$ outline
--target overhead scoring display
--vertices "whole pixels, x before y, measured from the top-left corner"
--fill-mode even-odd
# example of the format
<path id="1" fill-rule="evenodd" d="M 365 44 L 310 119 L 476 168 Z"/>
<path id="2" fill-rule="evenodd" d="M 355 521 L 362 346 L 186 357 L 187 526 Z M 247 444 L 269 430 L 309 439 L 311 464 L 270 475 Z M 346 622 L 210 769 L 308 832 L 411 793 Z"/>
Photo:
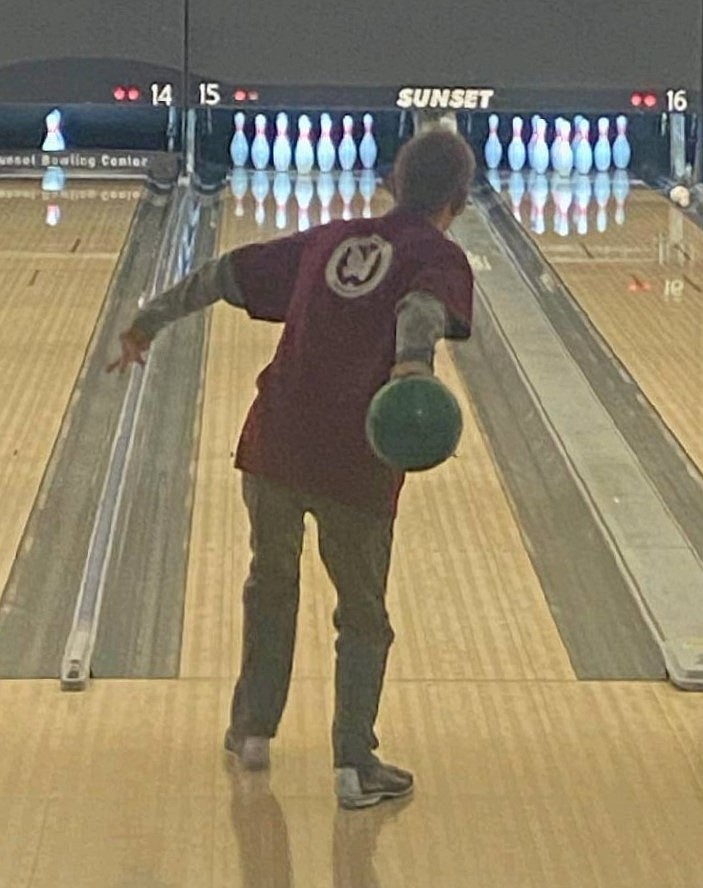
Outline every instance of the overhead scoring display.
<path id="1" fill-rule="evenodd" d="M 356 91 L 362 104 L 382 107 L 386 107 L 390 104 L 400 109 L 410 109 L 414 107 L 459 110 L 489 109 L 496 90 L 491 88 L 403 87 L 397 90 L 385 88 L 371 88 Z M 197 96 L 195 103 L 201 106 L 215 106 L 231 104 L 256 104 L 262 101 L 262 92 L 258 89 L 228 88 L 217 82 L 200 82 L 197 86 Z M 348 105 L 348 100 L 339 96 L 348 96 L 350 91 L 336 88 L 329 88 L 324 104 L 335 104 L 335 99 L 343 105 Z M 285 88 L 264 88 L 265 99 L 271 100 L 272 95 L 285 93 Z M 323 89 L 316 87 L 315 91 L 319 97 Z"/>
<path id="2" fill-rule="evenodd" d="M 426 110 L 435 111 L 520 110 L 549 104 L 553 109 L 577 107 L 584 111 L 639 111 L 656 113 L 669 112 L 685 113 L 700 100 L 700 91 L 674 88 L 657 90 L 627 87 L 605 90 L 592 90 L 587 94 L 574 90 L 555 90 L 439 87 L 361 88 L 326 87 L 319 88 L 265 86 L 253 89 L 231 88 L 217 82 L 199 82 L 193 89 L 192 104 L 202 107 L 255 108 L 291 107 L 297 105 L 338 109 L 355 107 L 381 110 L 398 109 L 403 111 Z"/>

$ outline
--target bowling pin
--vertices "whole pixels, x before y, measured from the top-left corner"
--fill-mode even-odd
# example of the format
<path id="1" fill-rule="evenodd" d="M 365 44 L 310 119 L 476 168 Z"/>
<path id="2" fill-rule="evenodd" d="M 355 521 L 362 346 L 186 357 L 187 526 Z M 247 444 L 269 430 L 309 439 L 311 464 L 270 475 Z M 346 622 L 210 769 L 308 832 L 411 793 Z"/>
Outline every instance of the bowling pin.
<path id="1" fill-rule="evenodd" d="M 359 158 L 364 169 L 368 170 L 373 169 L 376 163 L 378 152 L 376 141 L 372 133 L 373 121 L 373 116 L 368 113 L 363 115 L 364 133 L 359 146 Z"/>
<path id="2" fill-rule="evenodd" d="M 627 122 L 627 118 L 623 115 L 619 115 L 616 119 L 617 134 L 612 147 L 612 159 L 615 166 L 618 170 L 625 170 L 629 166 L 631 158 L 631 148 L 626 134 Z"/>
<path id="3" fill-rule="evenodd" d="M 284 173 L 288 172 L 291 163 L 292 151 L 288 131 L 288 115 L 284 112 L 279 112 L 276 118 L 276 135 L 273 146 L 273 162 L 274 168 L 277 172 Z"/>
<path id="4" fill-rule="evenodd" d="M 526 151 L 522 136 L 523 119 L 518 116 L 513 118 L 512 128 L 513 126 L 513 137 L 508 148 L 508 160 L 510 168 L 514 172 L 519 172 L 524 167 Z"/>
<path id="5" fill-rule="evenodd" d="M 609 174 L 603 170 L 596 173 L 594 184 L 594 196 L 598 207 L 597 216 L 597 229 L 599 233 L 604 233 L 607 228 L 607 209 L 610 197 L 610 191 L 611 187 Z"/>
<path id="6" fill-rule="evenodd" d="M 546 141 L 547 122 L 540 118 L 537 123 L 537 130 L 535 142 L 532 152 L 532 166 L 534 170 L 538 175 L 542 175 L 547 171 L 549 164 L 549 150 Z"/>
<path id="7" fill-rule="evenodd" d="M 514 218 L 522 225 L 521 205 L 525 192 L 525 181 L 522 173 L 517 170 L 513 170 L 510 175 L 509 180 L 509 186 L 508 191 L 510 196 L 513 214 Z"/>
<path id="8" fill-rule="evenodd" d="M 359 186 L 359 191 L 362 196 L 364 203 L 362 214 L 363 218 L 371 218 L 372 214 L 371 201 L 375 193 L 376 187 L 376 177 L 373 169 L 363 169 L 360 175 Z"/>
<path id="9" fill-rule="evenodd" d="M 582 120 L 584 119 L 582 115 L 578 114 L 574 118 L 573 123 L 573 127 L 574 137 L 571 144 L 572 150 L 574 153 L 574 158 L 576 149 L 582 138 L 582 134 L 580 128 Z"/>
<path id="10" fill-rule="evenodd" d="M 295 149 L 295 165 L 298 172 L 302 175 L 306 175 L 310 173 L 314 164 L 314 153 L 310 134 L 312 125 L 310 118 L 305 114 L 301 114 L 298 120 L 298 137 Z"/>
<path id="11" fill-rule="evenodd" d="M 569 177 L 573 169 L 573 154 L 570 143 L 570 122 L 561 118 L 560 123 L 558 140 L 555 143 L 553 158 L 553 168 L 561 177 Z"/>
<path id="12" fill-rule="evenodd" d="M 490 170 L 496 170 L 500 164 L 502 157 L 503 149 L 498 136 L 499 116 L 492 113 L 489 117 L 489 135 L 484 147 L 484 156 L 487 168 Z"/>
<path id="13" fill-rule="evenodd" d="M 247 171 L 241 167 L 236 167 L 233 171 L 230 183 L 231 190 L 235 200 L 235 216 L 240 217 L 244 215 L 243 199 L 247 192 L 249 183 Z"/>
<path id="14" fill-rule="evenodd" d="M 234 168 L 245 167 L 249 156 L 249 146 L 244 132 L 245 116 L 241 111 L 234 114 L 233 121 L 235 126 L 235 130 L 230 143 L 230 154 Z"/>
<path id="15" fill-rule="evenodd" d="M 299 231 L 304 231 L 310 228 L 309 215 L 309 207 L 314 195 L 314 189 L 311 177 L 308 175 L 298 175 L 295 187 L 295 196 L 299 207 L 298 216 L 298 227 Z"/>
<path id="16" fill-rule="evenodd" d="M 321 208 L 320 213 L 320 224 L 327 224 L 330 220 L 330 207 L 336 190 L 333 175 L 329 172 L 321 172 L 317 180 L 317 193 Z"/>
<path id="17" fill-rule="evenodd" d="M 270 158 L 270 148 L 266 133 L 266 117 L 262 114 L 257 114 L 255 118 L 255 136 L 252 142 L 251 149 L 251 159 L 255 169 L 261 171 L 267 169 Z"/>
<path id="18" fill-rule="evenodd" d="M 537 126 L 539 119 L 539 115 L 533 115 L 531 119 L 531 134 L 527 149 L 527 156 L 528 164 L 531 168 L 533 165 L 533 151 L 537 136 Z"/>
<path id="19" fill-rule="evenodd" d="M 317 145 L 317 164 L 321 172 L 328 173 L 334 168 L 336 156 L 335 147 L 331 136 L 332 122 L 331 116 L 327 113 L 323 113 L 320 118 L 320 138 Z"/>
<path id="20" fill-rule="evenodd" d="M 339 175 L 338 189 L 343 202 L 342 219 L 347 220 L 352 219 L 352 209 L 351 204 L 356 192 L 356 184 L 353 173 L 349 170 L 345 170 Z"/>
<path id="21" fill-rule="evenodd" d="M 357 158 L 357 149 L 352 135 L 353 129 L 353 118 L 349 115 L 345 115 L 343 119 L 343 137 L 339 145 L 338 154 L 340 166 L 343 171 L 349 171 L 353 169 Z"/>
<path id="22" fill-rule="evenodd" d="M 266 216 L 264 203 L 270 189 L 268 174 L 263 170 L 257 170 L 252 177 L 252 194 L 256 202 L 255 215 L 255 219 L 258 226 L 263 226 Z"/>
<path id="23" fill-rule="evenodd" d="M 590 144 L 589 133 L 589 121 L 581 116 L 578 126 L 578 134 L 579 138 L 574 151 L 574 161 L 577 172 L 581 175 L 587 175 L 590 171 L 593 164 L 593 152 Z"/>
<path id="24" fill-rule="evenodd" d="M 555 129 L 555 136 L 550 149 L 550 160 L 553 168 L 556 169 L 557 162 L 557 151 L 559 150 L 562 136 L 561 131 L 561 124 L 562 118 L 558 117 L 555 121 L 554 127 Z"/>
<path id="25" fill-rule="evenodd" d="M 574 162 L 573 149 L 571 142 L 572 138 L 572 126 L 570 121 L 566 119 L 562 119 L 562 124 L 563 144 L 569 148 L 569 154 L 570 166 L 569 175 L 573 169 Z"/>
<path id="26" fill-rule="evenodd" d="M 292 192 L 292 188 L 290 176 L 287 172 L 279 172 L 274 175 L 273 190 L 274 199 L 276 206 L 276 213 L 275 222 L 277 229 L 281 230 L 287 228 L 287 205 Z"/>
<path id="27" fill-rule="evenodd" d="M 42 145 L 42 150 L 47 151 L 64 151 L 66 147 L 65 140 L 62 131 L 62 117 L 61 113 L 58 109 L 54 109 L 45 117 L 45 124 L 47 132 Z"/>
<path id="28" fill-rule="evenodd" d="M 616 202 L 616 208 L 614 216 L 616 224 L 622 226 L 625 221 L 625 202 L 629 194 L 630 188 L 629 176 L 625 169 L 617 169 L 613 175 L 612 192 Z"/>
<path id="29" fill-rule="evenodd" d="M 600 117 L 598 123 L 598 139 L 595 146 L 593 154 L 594 161 L 597 171 L 602 173 L 608 171 L 611 163 L 611 148 L 608 136 L 609 134 L 609 120 L 605 117 Z"/>

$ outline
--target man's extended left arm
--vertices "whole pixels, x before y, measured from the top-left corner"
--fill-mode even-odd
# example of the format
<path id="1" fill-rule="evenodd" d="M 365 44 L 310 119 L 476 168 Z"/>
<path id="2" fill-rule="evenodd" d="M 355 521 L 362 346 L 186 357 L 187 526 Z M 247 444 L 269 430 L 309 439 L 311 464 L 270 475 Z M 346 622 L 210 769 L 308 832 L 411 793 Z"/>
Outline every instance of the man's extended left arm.
<path id="1" fill-rule="evenodd" d="M 143 353 L 147 351 L 156 335 L 167 325 L 196 311 L 201 310 L 221 299 L 226 299 L 230 304 L 244 306 L 235 270 L 236 266 L 227 254 L 219 259 L 209 261 L 200 268 L 154 299 L 136 315 L 130 328 L 121 334 L 122 356 L 107 368 L 109 373 L 118 366 L 122 374 L 131 361 L 143 365 Z"/>

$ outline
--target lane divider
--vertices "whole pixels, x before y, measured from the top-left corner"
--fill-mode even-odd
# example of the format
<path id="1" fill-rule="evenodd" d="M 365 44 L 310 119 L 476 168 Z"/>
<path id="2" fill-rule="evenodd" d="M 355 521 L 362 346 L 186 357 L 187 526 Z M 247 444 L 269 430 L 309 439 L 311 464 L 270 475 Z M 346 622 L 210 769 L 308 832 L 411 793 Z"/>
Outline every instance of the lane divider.
<path id="1" fill-rule="evenodd" d="M 112 447 L 110 459 L 93 526 L 80 588 L 76 602 L 72 626 L 66 642 L 60 670 L 61 689 L 65 691 L 81 691 L 87 688 L 91 675 L 91 662 L 99 625 L 106 576 L 115 539 L 115 530 L 121 507 L 127 473 L 133 448 L 134 434 L 151 365 L 151 353 L 148 352 L 144 367 L 133 365 Z M 184 187 L 176 197 L 166 225 L 148 298 L 150 300 L 190 272 L 200 212 L 200 199 L 192 189 Z"/>

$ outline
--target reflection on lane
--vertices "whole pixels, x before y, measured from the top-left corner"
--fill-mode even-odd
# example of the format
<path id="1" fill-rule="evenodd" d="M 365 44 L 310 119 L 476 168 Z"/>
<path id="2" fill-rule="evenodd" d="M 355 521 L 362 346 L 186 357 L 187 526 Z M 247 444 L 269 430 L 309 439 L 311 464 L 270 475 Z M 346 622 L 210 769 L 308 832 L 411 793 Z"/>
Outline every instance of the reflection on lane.
<path id="1" fill-rule="evenodd" d="M 673 204 L 662 195 L 628 178 L 624 171 L 618 171 L 611 176 L 606 173 L 588 177 L 575 176 L 568 179 L 555 176 L 548 182 L 532 182 L 522 192 L 519 183 L 508 181 L 519 174 L 512 174 L 494 185 L 512 207 L 514 216 L 528 232 L 544 256 L 554 265 L 584 262 L 630 264 L 635 274 L 643 271 L 639 266 L 647 265 L 647 273 L 652 273 L 651 266 L 683 268 L 695 277 L 698 272 L 696 261 L 703 245 L 703 233 Z M 604 178 L 612 178 L 610 185 Z"/>
<path id="2" fill-rule="evenodd" d="M 536 235 L 543 235 L 549 230 L 564 238 L 575 233 L 583 237 L 594 229 L 602 235 L 613 224 L 623 226 L 626 219 L 626 204 L 631 188 L 629 174 L 624 170 L 583 175 L 562 176 L 556 173 L 547 174 L 516 172 L 505 174 L 497 170 L 489 170 L 486 177 L 499 196 L 505 192 L 511 203 L 514 217 Z"/>
<path id="3" fill-rule="evenodd" d="M 75 236 L 81 237 L 81 253 L 87 249 L 114 250 L 121 247 L 110 233 L 111 210 L 120 206 L 120 216 L 123 211 L 132 212 L 144 192 L 139 182 L 122 180 L 94 182 L 71 179 L 57 166 L 49 166 L 41 179 L 0 179 L 0 218 L 7 220 L 3 228 L 3 251 L 25 251 L 30 247 L 33 252 L 65 252 L 75 249 Z"/>
<path id="4" fill-rule="evenodd" d="M 359 215 L 369 219 L 374 213 L 371 205 L 378 186 L 375 170 L 363 169 L 357 173 L 349 171 L 302 174 L 257 170 L 253 172 L 242 168 L 234 168 L 230 180 L 230 189 L 235 201 L 234 214 L 238 217 L 246 216 L 245 199 L 250 192 L 255 202 L 254 218 L 258 227 L 264 226 L 271 215 L 275 220 L 275 227 L 283 232 L 291 224 L 296 224 L 299 231 L 307 230 L 313 224 L 325 224 L 338 215 L 347 220 Z M 341 212 L 337 214 L 335 204 L 337 196 L 340 202 Z M 361 200 L 357 200 L 357 192 Z"/>
<path id="5" fill-rule="evenodd" d="M 591 180 L 591 199 L 586 202 L 586 186 L 577 176 L 559 182 L 541 183 L 531 195 L 528 188 L 519 200 L 520 183 L 501 182 L 503 197 L 569 292 L 693 461 L 703 470 L 703 342 L 703 232 L 682 211 L 662 195 L 636 182 L 616 182 L 616 171 L 606 200 L 605 184 L 600 198 L 596 193 L 597 174 Z M 546 204 L 549 225 L 539 222 L 537 211 Z"/>

